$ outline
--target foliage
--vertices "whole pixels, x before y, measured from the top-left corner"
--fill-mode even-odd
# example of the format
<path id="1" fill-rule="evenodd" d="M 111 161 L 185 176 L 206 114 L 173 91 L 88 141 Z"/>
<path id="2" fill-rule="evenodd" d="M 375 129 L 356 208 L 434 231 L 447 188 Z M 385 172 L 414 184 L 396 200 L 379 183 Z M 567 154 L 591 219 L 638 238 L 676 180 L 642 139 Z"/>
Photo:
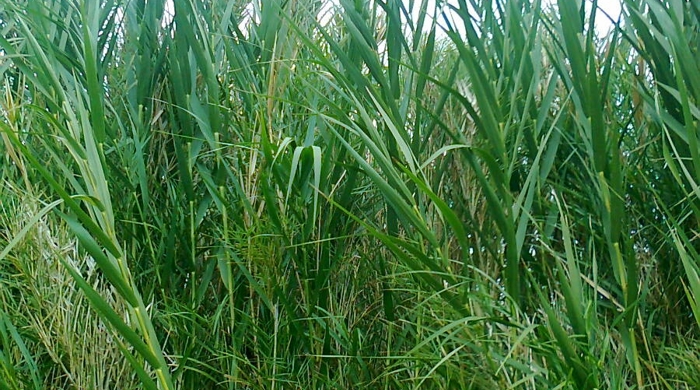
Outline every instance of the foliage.
<path id="1" fill-rule="evenodd" d="M 551 6 L 539 0 L 363 1 L 44 0 L 0 2 L 0 71 L 3 81 L 0 157 L 0 388 L 386 388 L 696 388 L 700 379 L 690 371 L 700 362 L 700 248 L 697 243 L 700 208 L 698 125 L 700 118 L 700 8 L 695 2 L 676 0 L 625 0 L 621 18 L 607 36 L 595 31 L 596 8 L 581 0 L 560 0 Z"/>

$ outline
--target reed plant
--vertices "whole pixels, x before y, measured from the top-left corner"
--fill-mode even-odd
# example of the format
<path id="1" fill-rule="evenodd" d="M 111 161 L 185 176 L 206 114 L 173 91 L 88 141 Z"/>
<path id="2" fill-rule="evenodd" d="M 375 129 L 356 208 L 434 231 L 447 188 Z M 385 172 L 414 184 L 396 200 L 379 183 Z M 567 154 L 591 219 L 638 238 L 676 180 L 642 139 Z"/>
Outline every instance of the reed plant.
<path id="1" fill-rule="evenodd" d="M 681 0 L 624 0 L 622 14 L 607 35 L 596 30 L 597 1 L 463 0 L 446 1 L 156 0 L 0 0 L 0 73 L 2 77 L 0 136 L 0 389 L 49 388 L 101 389 L 470 388 L 631 388 L 688 389 L 700 387 L 700 248 L 697 243 L 700 208 L 698 128 L 700 121 L 700 6 Z"/>

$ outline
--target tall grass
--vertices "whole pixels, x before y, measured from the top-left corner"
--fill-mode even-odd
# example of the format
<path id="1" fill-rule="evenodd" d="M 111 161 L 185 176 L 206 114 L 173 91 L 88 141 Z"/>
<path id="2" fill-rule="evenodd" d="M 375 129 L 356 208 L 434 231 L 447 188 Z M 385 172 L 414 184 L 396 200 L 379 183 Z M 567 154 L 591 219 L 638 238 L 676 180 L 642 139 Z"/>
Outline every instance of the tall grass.
<path id="1" fill-rule="evenodd" d="M 581 1 L 378 1 L 117 1 L 0 1 L 2 96 L 0 191 L 0 284 L 0 388 L 466 388 L 697 388 L 700 335 L 700 267 L 697 244 L 700 160 L 698 133 L 700 8 L 692 2 L 652 0 L 624 1 L 623 14 L 610 34 L 600 37 L 593 22 L 598 8 Z"/>

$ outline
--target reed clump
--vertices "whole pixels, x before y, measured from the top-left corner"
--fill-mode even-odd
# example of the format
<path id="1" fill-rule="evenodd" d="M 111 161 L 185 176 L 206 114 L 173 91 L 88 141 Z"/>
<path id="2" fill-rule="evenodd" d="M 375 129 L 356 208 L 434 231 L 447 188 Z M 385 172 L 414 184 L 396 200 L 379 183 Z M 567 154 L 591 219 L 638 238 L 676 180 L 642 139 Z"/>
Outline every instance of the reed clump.
<path id="1" fill-rule="evenodd" d="M 0 389 L 85 388 L 95 389 L 474 388 L 627 388 L 692 389 L 700 386 L 700 260 L 698 243 L 700 155 L 697 126 L 700 117 L 700 8 L 695 3 L 670 0 L 623 0 L 622 14 L 607 35 L 595 30 L 596 2 L 566 0 L 420 1 L 242 1 L 0 0 L 0 113 Z"/>

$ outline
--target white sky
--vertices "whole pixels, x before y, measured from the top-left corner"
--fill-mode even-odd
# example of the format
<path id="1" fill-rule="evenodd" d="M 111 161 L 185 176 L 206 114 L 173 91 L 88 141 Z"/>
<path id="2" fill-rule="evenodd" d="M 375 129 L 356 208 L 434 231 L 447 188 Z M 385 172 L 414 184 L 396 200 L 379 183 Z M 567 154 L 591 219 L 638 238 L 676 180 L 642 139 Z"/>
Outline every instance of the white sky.
<path id="1" fill-rule="evenodd" d="M 605 13 L 615 20 L 619 17 L 621 10 L 621 0 L 598 0 L 597 3 L 599 10 L 596 14 L 596 19 L 595 23 L 597 32 L 600 34 L 605 34 L 610 31 L 612 27 L 612 23 Z M 556 4 L 556 0 L 543 0 L 542 4 L 543 8 L 547 7 L 551 4 Z M 590 7 L 592 4 L 592 0 L 585 0 L 589 7 L 588 12 L 590 15 Z M 430 11 L 434 6 L 434 0 L 429 3 L 428 8 Z M 452 0 L 446 0 L 450 3 L 456 5 L 456 1 Z M 439 18 L 437 23 L 442 24 L 441 18 Z M 455 27 L 459 27 L 459 23 L 457 23 Z M 600 11 L 600 10 L 606 11 L 604 13 Z"/>
<path id="2" fill-rule="evenodd" d="M 596 21 L 595 19 L 596 31 L 600 34 L 604 34 L 611 30 L 613 25 L 609 18 L 604 14 L 607 13 L 614 21 L 619 18 L 621 11 L 621 0 L 598 0 L 597 5 L 599 9 L 596 13 Z M 588 6 L 587 10 L 587 14 L 590 14 L 590 8 L 592 5 L 592 0 L 585 0 Z M 556 3 L 556 0 L 543 0 L 543 5 L 548 4 Z"/>
<path id="3" fill-rule="evenodd" d="M 598 0 L 598 7 L 607 13 L 612 18 L 616 21 L 619 17 L 621 12 L 621 0 Z M 596 30 L 600 33 L 606 33 L 612 28 L 612 24 L 609 19 L 604 13 L 599 10 L 596 15 Z"/>
<path id="4" fill-rule="evenodd" d="M 621 0 L 598 0 L 598 7 L 608 14 L 615 20 L 619 17 L 621 10 Z M 596 29 L 599 34 L 606 34 L 612 28 L 612 24 L 609 18 L 602 12 L 598 11 L 596 17 Z M 172 0 L 166 0 L 166 9 L 172 13 L 173 6 L 172 4 Z M 556 3 L 556 0 L 543 0 L 543 7 L 549 4 Z M 428 6 L 431 13 L 435 3 L 431 1 Z M 584 0 L 590 5 L 592 4 L 592 0 Z M 333 3 L 337 4 L 337 0 L 331 0 L 331 4 Z M 567 0 L 570 1 L 574 0 Z"/>

